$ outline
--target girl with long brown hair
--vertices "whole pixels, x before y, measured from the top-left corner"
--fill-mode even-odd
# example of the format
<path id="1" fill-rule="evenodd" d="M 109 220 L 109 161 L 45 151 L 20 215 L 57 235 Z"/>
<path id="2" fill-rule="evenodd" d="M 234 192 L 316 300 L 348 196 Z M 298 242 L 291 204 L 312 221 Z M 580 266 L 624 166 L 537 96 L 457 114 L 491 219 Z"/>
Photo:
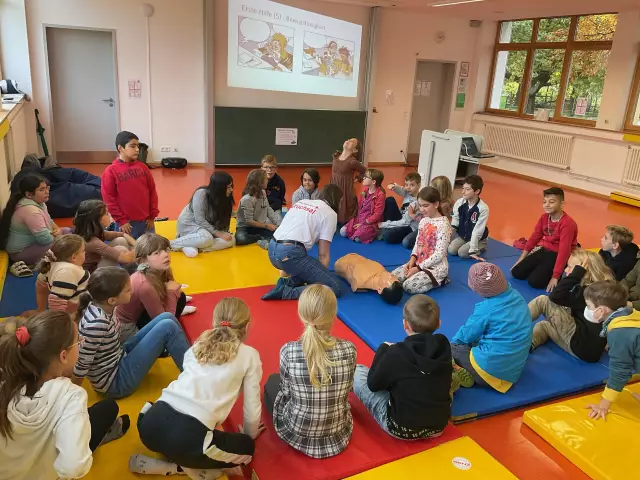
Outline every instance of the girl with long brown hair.
<path id="1" fill-rule="evenodd" d="M 262 248 L 267 249 L 269 241 L 282 220 L 274 211 L 269 204 L 266 192 L 268 181 L 266 171 L 256 168 L 249 173 L 237 213 L 236 245 L 245 245 L 256 243 Z"/>
<path id="2" fill-rule="evenodd" d="M 196 312 L 196 307 L 185 304 L 192 299 L 186 296 L 181 290 L 183 285 L 175 281 L 171 268 L 170 243 L 167 239 L 154 233 L 146 233 L 137 240 L 134 252 L 138 266 L 136 272 L 131 275 L 132 292 L 131 301 L 127 304 L 119 306 L 116 313 L 118 319 L 122 324 L 122 340 L 126 339 L 162 313 L 170 313 L 177 318 Z"/>
<path id="3" fill-rule="evenodd" d="M 0 420 L 0 435 L 2 446 L 0 450 L 0 478 L 52 480 L 59 478 L 79 478 L 87 475 L 92 463 L 92 453 L 98 446 L 121 437 L 129 427 L 129 418 L 126 414 L 118 418 L 118 406 L 114 400 L 103 399 L 87 409 L 87 392 L 81 387 L 73 384 L 69 379 L 78 358 L 83 338 L 79 336 L 77 325 L 66 312 L 47 310 L 28 319 L 12 318 L 0 323 Z"/>
<path id="4" fill-rule="evenodd" d="M 250 462 L 254 451 L 254 439 L 265 429 L 260 420 L 261 415 L 260 384 L 262 373 L 261 361 L 257 351 L 244 343 L 250 324 L 251 318 L 248 306 L 239 298 L 227 297 L 218 302 L 214 309 L 212 328 L 202 333 L 193 346 L 185 355 L 182 374 L 166 388 L 156 403 L 145 405 L 138 421 L 138 429 L 142 442 L 147 448 L 164 456 L 168 461 L 137 455 L 132 456 L 128 464 L 133 473 L 170 475 L 182 471 L 192 478 L 217 478 L 220 468 L 234 474 L 236 467 Z M 219 431 L 215 428 L 224 423 L 242 391 L 244 396 L 244 424 L 239 433 Z"/>

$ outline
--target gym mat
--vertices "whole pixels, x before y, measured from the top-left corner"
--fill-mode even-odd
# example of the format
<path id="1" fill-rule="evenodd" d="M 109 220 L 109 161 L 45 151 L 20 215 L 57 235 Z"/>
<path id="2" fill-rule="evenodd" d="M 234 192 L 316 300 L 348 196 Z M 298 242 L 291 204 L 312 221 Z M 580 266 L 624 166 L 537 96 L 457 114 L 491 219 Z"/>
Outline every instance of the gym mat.
<path id="1" fill-rule="evenodd" d="M 492 262 L 498 258 L 514 257 L 513 262 L 521 255 L 522 251 L 514 247 L 496 240 L 489 238 L 487 249 L 481 256 L 486 260 Z M 449 262 L 464 262 L 475 261 L 470 259 L 461 259 L 461 257 L 449 255 Z"/>
<path id="2" fill-rule="evenodd" d="M 37 277 L 36 273 L 33 276 L 20 278 L 6 272 L 4 284 L 2 291 L 2 296 L 0 302 L 0 317 L 8 317 L 18 315 L 25 311 L 36 308 L 36 302 L 35 285 Z"/>
<path id="3" fill-rule="evenodd" d="M 600 363 L 590 364 L 576 359 L 550 342 L 536 350 L 530 355 L 522 375 L 518 382 L 505 394 L 486 388 L 461 389 L 455 394 L 452 410 L 452 420 L 457 422 L 480 417 L 589 389 L 600 385 L 608 376 L 606 355 Z M 408 294 L 399 305 L 393 306 L 384 303 L 375 292 L 354 293 L 349 290 L 339 299 L 338 314 L 341 320 L 368 344 L 374 351 L 381 342 L 400 342 L 406 335 L 402 327 L 402 307 L 408 298 Z M 445 286 L 432 290 L 427 294 L 437 301 L 441 309 L 441 328 L 437 331 L 451 339 L 472 313 L 475 305 L 482 298 L 467 287 L 455 281 Z"/>
<path id="4" fill-rule="evenodd" d="M 342 238 L 337 232 L 331 244 L 331 256 L 329 269 L 334 271 L 334 261 L 350 253 L 355 253 L 379 263 L 386 267 L 400 265 L 408 262 L 411 252 L 400 245 L 392 245 L 382 241 L 375 241 L 369 244 L 358 243 L 343 237 Z M 317 258 L 318 252 L 317 244 L 308 253 L 315 258 Z"/>
<path id="5" fill-rule="evenodd" d="M 361 403 L 352 394 L 350 399 L 354 424 L 354 429 L 350 443 L 345 451 L 334 457 L 320 460 L 310 458 L 291 448 L 277 437 L 267 413 L 262 412 L 267 429 L 257 440 L 255 454 L 252 465 L 258 478 L 265 480 L 280 478 L 303 478 L 308 480 L 344 478 L 392 461 L 417 453 L 461 436 L 454 426 L 448 426 L 443 435 L 436 439 L 410 442 L 394 439 L 383 432 Z M 211 313 L 216 302 L 225 297 L 234 296 L 242 299 L 250 306 L 252 318 L 246 343 L 259 350 L 263 366 L 263 384 L 268 376 L 279 371 L 279 350 L 284 343 L 297 339 L 302 331 L 301 323 L 297 317 L 297 301 L 280 301 L 264 302 L 259 298 L 269 290 L 269 286 L 195 295 L 193 302 L 199 309 L 195 314 L 183 318 L 183 324 L 191 341 L 211 325 Z M 356 345 L 358 362 L 370 365 L 374 353 L 340 321 L 336 321 L 333 331 L 334 336 L 351 341 Z M 242 423 L 242 401 L 237 401 L 224 428 L 231 429 Z"/>
<path id="6" fill-rule="evenodd" d="M 351 477 L 350 480 L 381 480 L 417 478 L 416 472 L 423 471 L 428 465 L 429 478 L 438 478 L 450 480 L 484 480 L 489 478 L 496 480 L 513 480 L 517 478 L 469 437 L 462 437 L 431 449 Z"/>
<path id="7" fill-rule="evenodd" d="M 589 419 L 586 405 L 599 403 L 601 396 L 601 392 L 572 399 L 526 411 L 523 417 L 523 422 L 533 430 L 591 478 L 598 480 L 617 480 L 637 478 L 638 463 L 634 453 L 640 451 L 640 438 L 637 433 L 640 422 L 640 402 L 633 397 L 631 393 L 640 394 L 640 384 L 632 384 L 627 386 L 612 405 L 606 421 Z"/>

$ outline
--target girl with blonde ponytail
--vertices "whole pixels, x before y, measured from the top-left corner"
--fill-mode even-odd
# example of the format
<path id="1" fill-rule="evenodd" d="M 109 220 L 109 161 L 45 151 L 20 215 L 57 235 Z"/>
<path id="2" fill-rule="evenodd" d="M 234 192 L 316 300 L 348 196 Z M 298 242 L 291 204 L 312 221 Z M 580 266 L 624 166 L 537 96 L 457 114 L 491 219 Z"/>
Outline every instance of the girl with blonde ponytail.
<path id="1" fill-rule="evenodd" d="M 221 469 L 232 474 L 238 474 L 239 466 L 250 462 L 254 451 L 254 441 L 265 428 L 260 421 L 261 414 L 260 385 L 262 374 L 262 365 L 258 352 L 243 343 L 250 324 L 250 311 L 246 304 L 238 298 L 224 298 L 214 307 L 212 329 L 204 332 L 185 355 L 183 364 L 184 370 L 177 379 L 166 388 L 156 403 L 145 405 L 138 419 L 138 429 L 142 442 L 148 449 L 164 456 L 167 461 L 136 454 L 130 458 L 129 466 L 132 473 L 168 475 L 184 472 L 191 478 L 218 478 Z M 241 391 L 244 395 L 244 424 L 238 433 L 222 431 L 215 429 L 226 420 Z"/>
<path id="2" fill-rule="evenodd" d="M 353 425 L 348 396 L 352 389 L 356 362 L 356 350 L 353 343 L 333 337 L 330 332 L 335 320 L 337 309 L 336 296 L 330 288 L 324 285 L 314 284 L 305 289 L 299 298 L 298 313 L 304 328 L 300 341 L 286 343 L 280 350 L 280 374 L 271 375 L 265 385 L 264 394 L 265 407 L 273 416 L 274 428 L 280 438 L 294 448 L 313 458 L 324 458 L 336 455 L 346 449 L 351 436 Z"/>

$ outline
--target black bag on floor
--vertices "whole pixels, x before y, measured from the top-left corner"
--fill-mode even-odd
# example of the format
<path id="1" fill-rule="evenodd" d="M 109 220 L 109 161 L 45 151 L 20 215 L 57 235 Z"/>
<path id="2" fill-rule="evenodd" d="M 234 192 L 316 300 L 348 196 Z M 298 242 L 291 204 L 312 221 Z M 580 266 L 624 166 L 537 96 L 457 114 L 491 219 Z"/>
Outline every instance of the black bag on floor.
<path id="1" fill-rule="evenodd" d="M 161 163 L 163 168 L 180 169 L 184 169 L 187 165 L 187 159 L 180 157 L 167 157 L 162 159 Z"/>

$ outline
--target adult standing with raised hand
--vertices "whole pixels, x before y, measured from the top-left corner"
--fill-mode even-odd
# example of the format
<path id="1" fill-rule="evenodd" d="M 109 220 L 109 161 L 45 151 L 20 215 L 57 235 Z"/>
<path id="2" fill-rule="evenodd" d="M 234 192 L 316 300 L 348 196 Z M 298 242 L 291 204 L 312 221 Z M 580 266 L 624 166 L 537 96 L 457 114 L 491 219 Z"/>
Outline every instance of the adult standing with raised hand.
<path id="1" fill-rule="evenodd" d="M 338 186 L 342 193 L 342 196 L 337 213 L 338 222 L 342 224 L 346 223 L 356 214 L 358 205 L 357 198 L 354 186 L 354 172 L 358 173 L 360 178 L 366 172 L 366 168 L 361 162 L 361 144 L 357 138 L 352 138 L 344 142 L 342 152 L 338 151 L 334 153 L 332 167 L 332 171 L 330 183 Z"/>
<path id="2" fill-rule="evenodd" d="M 263 300 L 298 299 L 308 284 L 323 284 L 332 289 L 337 298 L 341 295 L 341 282 L 339 277 L 328 269 L 330 260 L 330 246 L 337 227 L 337 213 L 342 195 L 340 188 L 332 183 L 323 187 L 317 200 L 301 200 L 291 207 L 281 224 L 274 233 L 268 248 L 269 258 L 273 266 L 286 273 L 288 277 L 279 279 L 274 289 L 262 297 Z M 318 245 L 318 258 L 310 257 L 307 252 L 316 244 Z"/>

